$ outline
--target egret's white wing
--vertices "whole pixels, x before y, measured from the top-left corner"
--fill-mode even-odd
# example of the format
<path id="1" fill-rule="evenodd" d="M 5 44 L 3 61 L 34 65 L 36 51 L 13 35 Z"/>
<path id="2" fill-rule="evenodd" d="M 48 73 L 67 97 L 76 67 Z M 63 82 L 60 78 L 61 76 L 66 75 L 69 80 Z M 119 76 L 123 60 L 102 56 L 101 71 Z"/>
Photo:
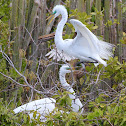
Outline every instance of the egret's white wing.
<path id="1" fill-rule="evenodd" d="M 86 43 L 87 42 L 89 47 L 87 48 L 89 48 L 91 52 L 93 52 L 97 53 L 98 51 L 97 41 L 97 37 L 86 27 L 83 23 L 78 20 L 74 19 L 72 19 L 71 18 L 70 23 L 72 23 L 75 28 L 76 32 L 77 30 L 77 35 L 79 31 L 79 35 L 81 32 L 81 34 L 84 39 L 85 40 L 87 41 L 81 41 L 82 43 Z M 77 44 L 78 41 L 74 41 L 75 43 L 73 44 Z"/>
<path id="2" fill-rule="evenodd" d="M 80 34 L 79 37 L 76 38 L 77 41 L 74 41 L 74 44 L 77 44 L 80 39 L 81 38 L 81 41 L 79 41 L 81 44 L 79 45 L 86 45 L 83 43 L 87 43 L 88 48 L 88 52 L 89 51 L 92 53 L 97 53 L 101 58 L 106 59 L 110 59 L 108 58 L 113 56 L 113 52 L 112 50 L 114 46 L 114 45 L 103 41 L 98 39 L 83 23 L 78 20 L 74 19 L 71 19 L 70 21 L 73 25 L 74 26 L 77 33 L 78 34 Z M 86 48 L 85 46 L 84 49 Z M 81 37 L 80 36 L 81 34 Z"/>
<path id="3" fill-rule="evenodd" d="M 33 119 L 33 112 L 29 112 L 32 110 L 37 111 L 37 112 L 36 116 L 37 114 L 37 118 L 40 113 L 41 115 L 40 120 L 41 118 L 43 122 L 45 120 L 46 121 L 45 115 L 48 114 L 54 110 L 55 106 L 56 100 L 52 98 L 44 98 L 42 99 L 36 100 L 25 104 L 21 106 L 20 106 L 12 111 L 16 112 L 14 113 L 18 113 L 24 111 L 24 112 L 28 112 L 28 113 L 31 119 L 32 117 Z"/>
<path id="4" fill-rule="evenodd" d="M 52 50 L 45 55 L 45 56 L 49 56 L 49 60 L 51 58 L 53 58 L 54 61 L 56 59 L 58 61 L 62 60 L 65 61 L 69 61 L 76 58 L 73 58 L 75 57 L 70 56 L 62 51 L 61 51 L 57 49 L 52 49 Z"/>
<path id="5" fill-rule="evenodd" d="M 42 99 L 36 100 L 25 104 L 21 106 L 20 106 L 13 110 L 16 114 L 17 113 L 24 111 L 28 111 L 32 110 L 37 111 L 41 113 L 44 111 L 46 112 L 51 111 L 55 108 L 55 103 L 56 103 L 55 99 L 51 98 L 44 98 Z"/>

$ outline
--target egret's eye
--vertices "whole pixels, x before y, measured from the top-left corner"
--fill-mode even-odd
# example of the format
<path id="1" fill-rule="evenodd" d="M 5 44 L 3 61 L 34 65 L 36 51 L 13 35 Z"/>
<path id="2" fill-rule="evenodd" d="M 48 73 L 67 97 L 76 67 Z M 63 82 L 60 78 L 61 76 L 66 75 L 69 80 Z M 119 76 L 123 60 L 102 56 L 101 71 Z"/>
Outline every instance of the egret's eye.
<path id="1" fill-rule="evenodd" d="M 67 66 L 66 70 L 70 70 L 69 66 L 68 68 Z"/>
<path id="2" fill-rule="evenodd" d="M 56 11 L 54 11 L 53 14 L 56 14 Z"/>

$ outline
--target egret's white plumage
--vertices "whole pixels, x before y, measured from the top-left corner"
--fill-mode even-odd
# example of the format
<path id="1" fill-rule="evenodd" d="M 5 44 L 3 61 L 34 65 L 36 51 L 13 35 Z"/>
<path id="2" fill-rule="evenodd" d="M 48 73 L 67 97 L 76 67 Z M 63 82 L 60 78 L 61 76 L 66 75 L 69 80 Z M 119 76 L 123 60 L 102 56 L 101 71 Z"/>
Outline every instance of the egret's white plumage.
<path id="1" fill-rule="evenodd" d="M 30 102 L 18 107 L 12 111 L 16 112 L 14 113 L 18 113 L 23 111 L 28 113 L 31 119 L 32 117 L 33 119 L 33 113 L 29 111 L 33 110 L 36 111 L 37 111 L 37 115 L 36 115 L 37 117 L 40 113 L 41 114 L 40 118 L 41 120 L 45 120 L 45 115 L 51 112 L 52 112 L 55 107 L 56 100 L 52 98 L 42 98 L 44 99 L 37 100 Z"/>
<path id="2" fill-rule="evenodd" d="M 50 57 L 47 58 L 51 59 L 49 58 L 53 58 L 53 60 L 57 59 L 55 60 L 60 61 L 62 59 L 64 61 L 69 61 L 75 59 L 76 59 L 76 58 L 67 54 L 62 51 L 61 51 L 56 48 L 54 49 L 53 49 L 45 55 Z"/>
<path id="3" fill-rule="evenodd" d="M 112 50 L 114 45 L 100 40 L 81 22 L 79 20 L 73 19 L 70 20 L 70 23 L 72 23 L 74 27 L 76 32 L 77 32 L 77 36 L 73 39 L 69 39 L 63 40 L 62 38 L 62 34 L 64 26 L 67 21 L 68 16 L 66 8 L 62 5 L 56 5 L 53 10 L 54 15 L 55 13 L 55 18 L 61 14 L 62 15 L 62 19 L 61 20 L 58 24 L 55 35 L 55 42 L 57 50 L 53 49 L 48 53 L 45 55 L 50 57 L 49 58 L 53 57 L 53 59 L 61 60 L 61 59 L 69 61 L 72 59 L 79 59 L 82 61 L 97 62 L 104 65 L 105 66 L 107 66 L 107 64 L 103 59 L 108 59 L 113 56 Z"/>
<path id="4" fill-rule="evenodd" d="M 28 112 L 28 113 L 31 119 L 32 117 L 33 119 L 33 113 L 29 111 L 33 110 L 36 111 L 37 111 L 37 117 L 40 113 L 41 115 L 40 119 L 42 120 L 46 120 L 45 115 L 48 114 L 54 110 L 55 106 L 56 100 L 52 98 L 42 98 L 44 99 L 37 100 L 30 102 L 18 107 L 12 111 L 16 112 L 14 113 L 18 113 L 24 111 Z M 72 100 L 72 106 L 71 106 L 73 111 L 75 112 L 79 112 L 80 108 L 81 110 L 81 114 L 83 110 L 82 106 L 83 108 L 83 106 L 80 100 L 79 99 L 78 97 L 77 99 L 75 93 L 73 89 L 66 81 L 65 77 L 66 73 L 70 73 L 71 71 L 69 66 L 65 64 L 66 65 L 64 65 L 60 68 L 59 75 L 60 80 L 61 84 L 63 87 L 65 89 L 71 93 L 70 95 L 69 93 L 69 96 Z"/>

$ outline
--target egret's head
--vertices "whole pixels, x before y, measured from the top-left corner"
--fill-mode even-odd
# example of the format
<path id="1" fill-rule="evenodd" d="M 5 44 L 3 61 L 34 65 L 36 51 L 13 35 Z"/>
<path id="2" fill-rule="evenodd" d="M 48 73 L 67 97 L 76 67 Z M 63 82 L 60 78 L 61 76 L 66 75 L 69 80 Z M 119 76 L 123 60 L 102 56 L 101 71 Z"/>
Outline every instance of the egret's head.
<path id="1" fill-rule="evenodd" d="M 68 16 L 66 8 L 62 5 L 56 5 L 53 9 L 52 15 L 49 16 L 46 20 L 50 19 L 51 18 L 52 18 L 49 23 L 48 26 L 52 21 L 52 20 L 61 14 L 63 18 L 64 17 L 67 21 Z"/>
<path id="2" fill-rule="evenodd" d="M 54 18 L 55 18 L 61 14 L 62 15 L 66 14 L 67 16 L 67 11 L 65 7 L 62 5 L 56 5 L 53 9 L 53 14 L 55 15 Z"/>
<path id="3" fill-rule="evenodd" d="M 62 74 L 71 73 L 71 67 L 69 65 L 65 64 L 63 66 L 62 64 L 62 68 L 61 66 L 59 73 L 60 71 L 61 76 Z"/>

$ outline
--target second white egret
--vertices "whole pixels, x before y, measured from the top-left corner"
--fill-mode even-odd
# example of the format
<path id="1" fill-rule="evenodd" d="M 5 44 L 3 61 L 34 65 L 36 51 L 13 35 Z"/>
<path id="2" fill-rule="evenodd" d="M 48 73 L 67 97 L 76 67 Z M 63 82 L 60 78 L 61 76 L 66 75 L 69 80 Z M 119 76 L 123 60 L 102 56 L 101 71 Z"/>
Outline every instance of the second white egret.
<path id="1" fill-rule="evenodd" d="M 46 115 L 53 111 L 55 107 L 56 100 L 52 98 L 45 98 L 37 100 L 36 100 L 25 104 L 14 109 L 13 111 L 16 113 L 18 113 L 24 111 L 28 113 L 31 119 L 32 117 L 33 119 L 33 112 L 29 112 L 32 110 L 37 111 L 37 117 L 40 113 L 40 117 L 41 121 L 46 121 L 46 119 L 45 115 Z M 73 89 L 67 82 L 65 78 L 66 73 L 70 73 L 71 72 L 71 68 L 66 64 L 65 64 L 60 68 L 59 75 L 60 81 L 63 88 L 67 90 L 69 92 L 70 92 L 69 96 L 72 100 L 72 102 L 71 106 L 73 111 L 75 112 L 79 112 L 81 114 L 83 111 L 83 106 L 79 98 L 78 99 Z"/>

